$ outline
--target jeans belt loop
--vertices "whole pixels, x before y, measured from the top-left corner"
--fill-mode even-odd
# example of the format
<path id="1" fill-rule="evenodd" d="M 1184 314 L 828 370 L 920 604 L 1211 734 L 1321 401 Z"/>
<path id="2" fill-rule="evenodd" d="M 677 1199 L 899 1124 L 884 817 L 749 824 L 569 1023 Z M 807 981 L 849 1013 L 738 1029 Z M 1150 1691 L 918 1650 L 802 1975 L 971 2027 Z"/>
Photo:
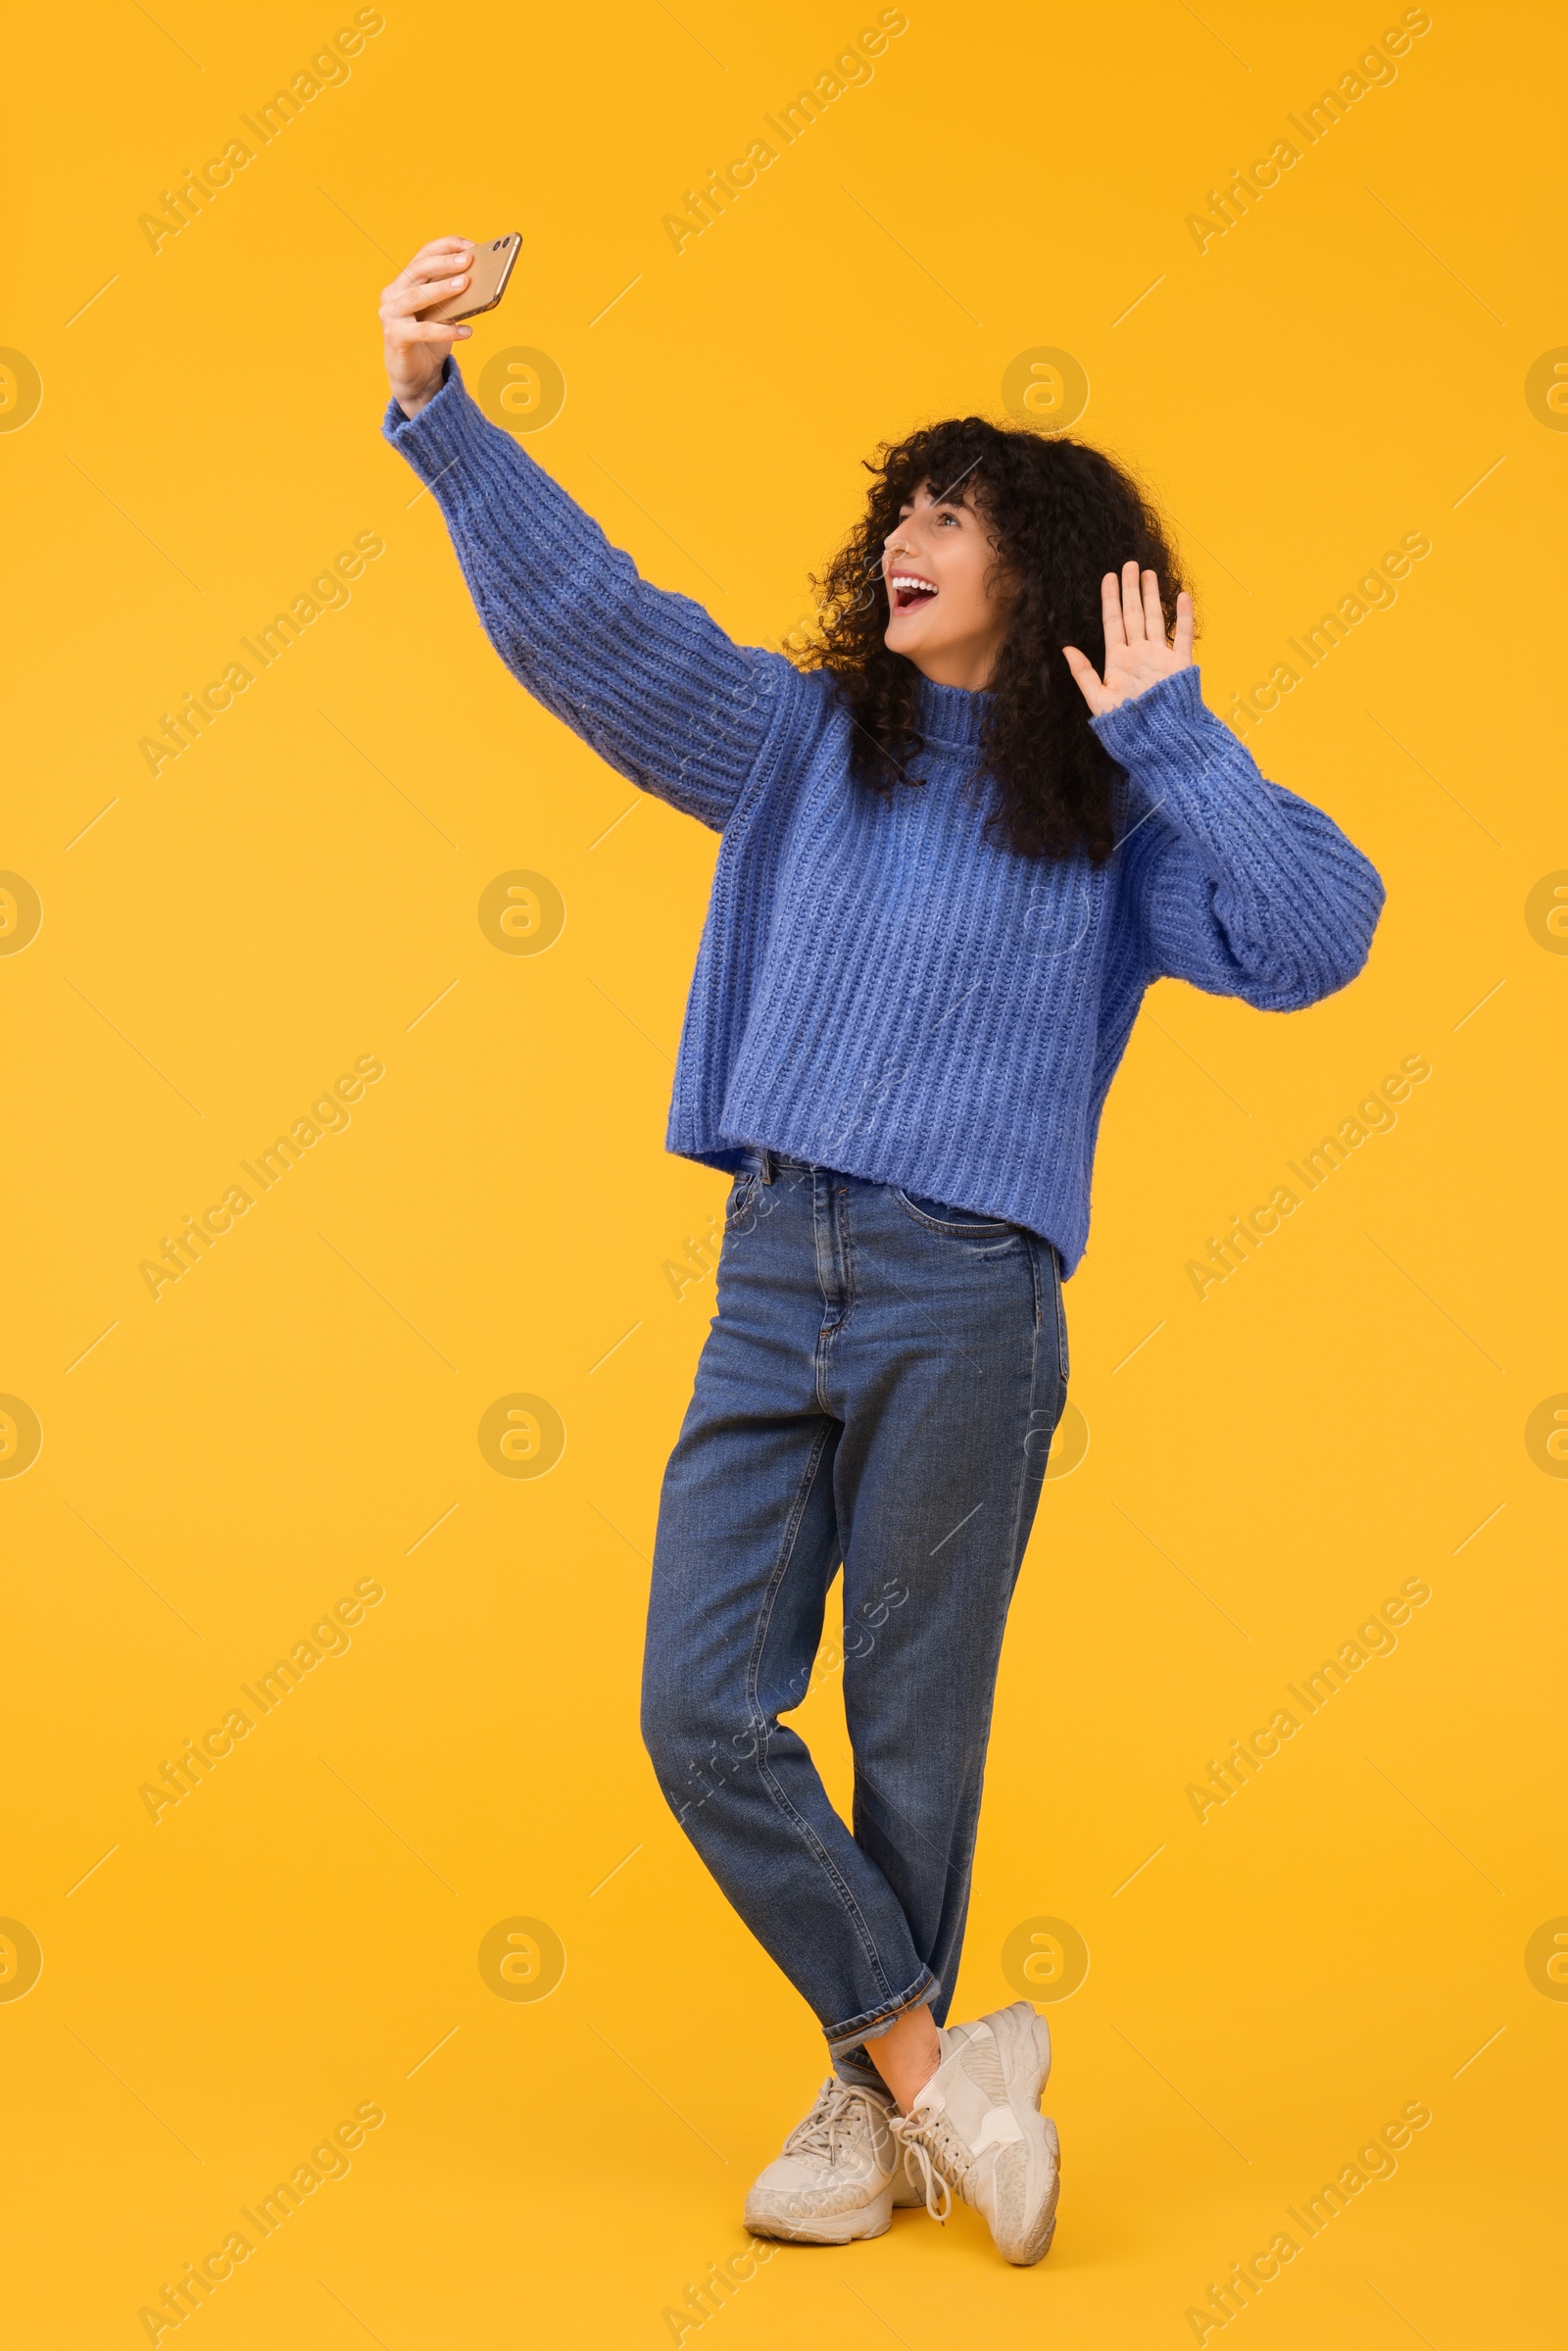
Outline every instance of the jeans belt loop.
<path id="1" fill-rule="evenodd" d="M 762 1184 L 770 1186 L 774 1179 L 774 1167 L 771 1150 L 765 1146 L 760 1149 L 761 1167 L 760 1171 Z"/>

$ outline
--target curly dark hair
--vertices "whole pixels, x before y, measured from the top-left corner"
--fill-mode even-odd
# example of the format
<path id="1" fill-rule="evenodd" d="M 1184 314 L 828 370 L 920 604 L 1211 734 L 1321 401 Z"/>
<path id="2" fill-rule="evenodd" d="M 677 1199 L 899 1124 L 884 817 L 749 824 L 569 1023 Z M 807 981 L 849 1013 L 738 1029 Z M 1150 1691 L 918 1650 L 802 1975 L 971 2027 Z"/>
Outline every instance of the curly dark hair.
<path id="1" fill-rule="evenodd" d="M 939 500 L 948 491 L 971 504 L 997 541 L 999 568 L 1015 576 L 1018 590 L 994 675 L 976 789 L 989 785 L 987 829 L 1021 856 L 1059 859 L 1082 852 L 1098 866 L 1112 854 L 1116 785 L 1124 773 L 1090 729 L 1088 708 L 1060 649 L 1073 643 L 1102 671 L 1102 579 L 1129 560 L 1156 572 L 1167 630 L 1174 626 L 1177 592 L 1189 587 L 1171 535 L 1149 494 L 1127 469 L 1100 450 L 1074 438 L 1007 428 L 971 415 L 931 424 L 864 462 L 874 480 L 866 511 L 824 573 L 813 578 L 818 623 L 799 657 L 804 668 L 828 670 L 853 720 L 852 773 L 858 782 L 885 794 L 919 780 L 906 770 L 923 746 L 915 719 L 921 674 L 908 660 L 885 647 L 889 608 L 881 567 L 884 543 L 922 481 Z"/>

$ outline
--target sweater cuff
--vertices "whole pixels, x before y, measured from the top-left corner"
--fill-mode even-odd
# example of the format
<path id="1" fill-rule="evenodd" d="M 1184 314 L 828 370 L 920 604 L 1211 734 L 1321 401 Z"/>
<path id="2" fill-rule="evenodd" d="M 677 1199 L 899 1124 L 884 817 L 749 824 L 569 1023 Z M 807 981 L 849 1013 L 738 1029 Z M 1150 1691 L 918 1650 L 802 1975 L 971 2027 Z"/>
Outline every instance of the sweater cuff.
<path id="1" fill-rule="evenodd" d="M 1092 730 L 1118 764 L 1140 775 L 1173 762 L 1190 769 L 1195 737 L 1223 722 L 1215 719 L 1202 701 L 1200 669 L 1194 663 L 1163 677 L 1105 713 L 1090 717 Z"/>
<path id="2" fill-rule="evenodd" d="M 395 399 L 389 401 L 382 424 L 383 434 L 428 486 L 463 458 L 476 453 L 490 428 L 469 394 L 454 359 L 450 355 L 445 362 L 441 388 L 414 418 L 408 417 Z"/>

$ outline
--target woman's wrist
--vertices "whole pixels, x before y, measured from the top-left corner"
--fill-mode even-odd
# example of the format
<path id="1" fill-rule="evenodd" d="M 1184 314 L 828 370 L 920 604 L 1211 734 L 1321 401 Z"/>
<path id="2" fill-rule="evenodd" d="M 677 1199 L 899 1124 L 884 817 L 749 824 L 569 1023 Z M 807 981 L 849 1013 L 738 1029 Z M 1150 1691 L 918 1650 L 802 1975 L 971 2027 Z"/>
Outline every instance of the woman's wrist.
<path id="1" fill-rule="evenodd" d="M 444 358 L 436 373 L 416 386 L 393 387 L 393 398 L 405 416 L 412 421 L 440 394 L 448 380 L 448 363 Z"/>

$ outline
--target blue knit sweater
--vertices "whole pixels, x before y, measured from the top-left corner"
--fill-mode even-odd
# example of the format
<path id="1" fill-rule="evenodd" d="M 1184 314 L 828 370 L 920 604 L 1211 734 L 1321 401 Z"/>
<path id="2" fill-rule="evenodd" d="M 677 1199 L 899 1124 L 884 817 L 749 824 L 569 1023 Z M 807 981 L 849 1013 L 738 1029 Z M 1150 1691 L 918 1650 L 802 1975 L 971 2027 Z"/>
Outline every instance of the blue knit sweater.
<path id="1" fill-rule="evenodd" d="M 669 1150 L 729 1171 L 750 1143 L 1016 1222 L 1051 1239 L 1071 1273 L 1087 1243 L 1093 1155 L 1104 1099 L 1150 982 L 1167 975 L 1268 1010 L 1299 1009 L 1347 984 L 1364 964 L 1385 893 L 1375 869 L 1325 813 L 1261 775 L 1249 753 L 1203 705 L 1196 666 L 1173 673 L 1091 724 L 1127 775 L 1117 849 L 1107 863 L 1033 861 L 989 843 L 967 779 L 973 770 L 988 697 L 922 681 L 920 789 L 896 788 L 890 803 L 850 781 L 849 723 L 824 673 L 802 673 L 781 656 L 736 646 L 698 605 L 649 585 L 555 480 L 475 407 L 451 361 L 442 389 L 413 421 L 392 403 L 383 429 L 440 502 L 473 600 L 495 648 L 523 685 L 621 774 L 722 835 L 682 1036 L 666 1140 Z"/>

